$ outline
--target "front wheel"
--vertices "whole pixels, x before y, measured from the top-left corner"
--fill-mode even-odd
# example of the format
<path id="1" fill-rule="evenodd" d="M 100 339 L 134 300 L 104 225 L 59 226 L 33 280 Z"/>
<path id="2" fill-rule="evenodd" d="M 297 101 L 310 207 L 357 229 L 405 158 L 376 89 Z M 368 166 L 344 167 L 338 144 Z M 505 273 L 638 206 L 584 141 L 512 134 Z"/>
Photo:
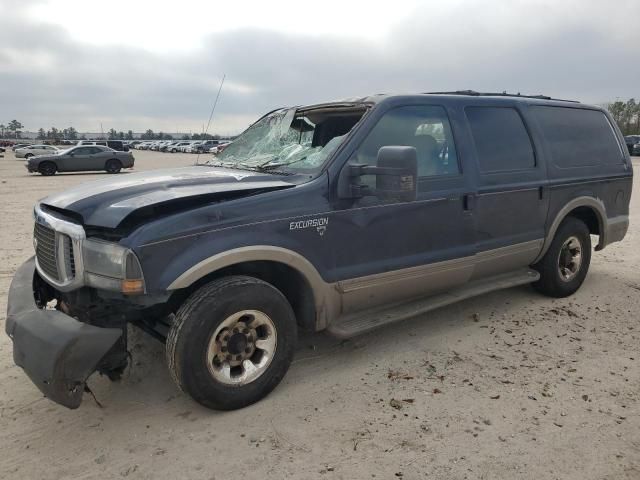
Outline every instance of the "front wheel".
<path id="1" fill-rule="evenodd" d="M 566 297 L 576 292 L 582 284 L 587 274 L 590 263 L 591 253 L 591 241 L 589 229 L 584 222 L 574 217 L 567 217 L 560 225 L 549 248 L 541 260 L 532 267 L 540 273 L 540 279 L 532 284 L 534 288 L 545 295 L 558 298 Z"/>
<path id="2" fill-rule="evenodd" d="M 29 153 L 27 153 L 24 158 L 27 159 L 28 159 L 34 156 L 33 154 Z"/>
<path id="3" fill-rule="evenodd" d="M 38 168 L 38 172 L 44 176 L 51 176 L 55 174 L 57 170 L 57 166 L 52 162 L 43 162 L 39 164 Z"/>
<path id="4" fill-rule="evenodd" d="M 244 276 L 231 276 L 212 281 L 194 292 L 178 310 L 166 341 L 166 352 L 169 368 L 174 379 L 180 388 L 206 407 L 223 410 L 239 409 L 263 398 L 277 386 L 287 371 L 292 360 L 297 337 L 296 320 L 290 304 L 281 292 L 271 285 L 256 278 Z"/>

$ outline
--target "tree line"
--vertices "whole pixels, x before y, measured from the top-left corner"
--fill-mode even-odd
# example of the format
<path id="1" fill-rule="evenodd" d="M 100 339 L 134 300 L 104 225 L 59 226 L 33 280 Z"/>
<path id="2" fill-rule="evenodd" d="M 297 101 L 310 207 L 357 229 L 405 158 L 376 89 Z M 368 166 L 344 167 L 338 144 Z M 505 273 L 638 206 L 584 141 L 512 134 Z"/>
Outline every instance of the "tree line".
<path id="1" fill-rule="evenodd" d="M 20 122 L 14 119 L 7 124 L 9 125 L 0 124 L 0 138 L 11 137 L 16 139 L 21 138 L 21 129 L 25 128 Z"/>
<path id="2" fill-rule="evenodd" d="M 51 127 L 51 129 L 46 131 L 42 128 L 38 129 L 37 140 L 51 140 L 55 142 L 65 139 L 66 140 L 78 140 L 79 138 L 77 130 L 73 127 L 63 129 L 59 129 L 55 127 Z"/>
<path id="3" fill-rule="evenodd" d="M 624 135 L 640 135 L 640 103 L 636 103 L 636 99 L 632 98 L 625 102 L 621 101 L 615 101 L 607 106 L 609 111 Z"/>

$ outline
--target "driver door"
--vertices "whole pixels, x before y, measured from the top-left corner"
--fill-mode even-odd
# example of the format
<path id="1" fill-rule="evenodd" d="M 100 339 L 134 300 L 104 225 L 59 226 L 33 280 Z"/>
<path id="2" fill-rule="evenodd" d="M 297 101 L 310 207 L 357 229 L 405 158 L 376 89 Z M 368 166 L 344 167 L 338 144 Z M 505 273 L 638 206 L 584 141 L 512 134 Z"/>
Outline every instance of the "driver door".
<path id="1" fill-rule="evenodd" d="M 84 166 L 89 153 L 89 149 L 92 147 L 83 146 L 75 148 L 60 158 L 59 162 L 60 164 L 59 169 L 62 171 L 80 171 L 84 170 Z"/>
<path id="2" fill-rule="evenodd" d="M 384 113 L 351 157 L 349 162 L 376 165 L 377 151 L 384 146 L 400 145 L 416 147 L 418 163 L 418 190 L 416 201 L 401 202 L 369 196 L 354 201 L 335 212 L 331 222 L 336 276 L 339 280 L 339 288 L 343 294 L 343 314 L 382 304 L 445 291 L 465 283 L 469 280 L 474 268 L 475 232 L 469 179 L 463 174 L 453 136 L 448 113 L 443 106 L 425 104 L 392 107 Z M 375 176 L 360 177 L 362 182 L 375 186 Z"/>
<path id="3" fill-rule="evenodd" d="M 113 152 L 99 148 L 100 147 L 89 147 L 91 151 L 89 153 L 87 157 L 85 168 L 87 170 L 103 170 L 105 167 L 107 159 L 112 157 Z"/>

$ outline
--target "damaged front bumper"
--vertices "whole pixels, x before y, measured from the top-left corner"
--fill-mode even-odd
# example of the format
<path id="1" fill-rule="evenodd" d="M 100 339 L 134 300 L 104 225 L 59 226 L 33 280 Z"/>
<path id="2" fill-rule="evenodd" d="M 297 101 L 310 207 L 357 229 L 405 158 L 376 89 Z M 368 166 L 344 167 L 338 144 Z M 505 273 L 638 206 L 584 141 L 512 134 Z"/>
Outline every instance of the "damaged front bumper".
<path id="1" fill-rule="evenodd" d="M 35 282 L 40 279 L 35 271 L 35 259 L 32 257 L 19 268 L 12 281 L 9 292 L 6 331 L 13 342 L 14 352 L 14 362 L 21 367 L 46 397 L 60 404 L 73 409 L 80 405 L 87 378 L 93 373 L 100 362 L 122 336 L 124 331 L 119 328 L 102 328 L 83 323 L 57 310 L 39 308 L 34 295 L 36 291 Z"/>

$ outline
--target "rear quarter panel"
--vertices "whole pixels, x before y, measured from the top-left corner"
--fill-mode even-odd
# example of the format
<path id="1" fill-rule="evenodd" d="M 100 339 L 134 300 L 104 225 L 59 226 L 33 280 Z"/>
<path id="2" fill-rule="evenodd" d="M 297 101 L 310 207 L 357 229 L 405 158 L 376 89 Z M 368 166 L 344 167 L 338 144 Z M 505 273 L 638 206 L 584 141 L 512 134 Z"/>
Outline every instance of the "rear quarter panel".
<path id="1" fill-rule="evenodd" d="M 600 111 L 606 116 L 611 126 L 612 132 L 620 146 L 619 163 L 609 163 L 601 162 L 596 165 L 573 167 L 560 167 L 554 160 L 548 144 L 540 128 L 535 129 L 539 132 L 542 147 L 545 151 L 547 166 L 550 202 L 546 225 L 547 231 L 565 205 L 574 199 L 585 196 L 594 198 L 603 203 L 608 218 L 629 214 L 629 207 L 632 185 L 632 170 L 630 158 L 624 146 L 623 138 L 615 123 L 606 111 L 577 104 L 576 108 L 587 108 Z M 535 122 L 535 118 L 530 119 Z"/>

